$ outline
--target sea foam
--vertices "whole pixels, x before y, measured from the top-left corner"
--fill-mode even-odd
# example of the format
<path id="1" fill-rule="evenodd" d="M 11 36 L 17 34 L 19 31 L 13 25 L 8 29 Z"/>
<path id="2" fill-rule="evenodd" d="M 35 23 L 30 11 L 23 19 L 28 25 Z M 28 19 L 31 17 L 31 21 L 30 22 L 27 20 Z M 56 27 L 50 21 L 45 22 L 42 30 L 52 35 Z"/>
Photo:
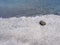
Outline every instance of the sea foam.
<path id="1" fill-rule="evenodd" d="M 0 45 L 60 45 L 60 16 L 54 15 L 53 14 L 51 15 L 38 16 L 34 17 L 23 17 L 15 18 L 17 17 L 5 18 L 7 19 L 0 18 Z M 47 24 L 45 26 L 41 26 L 39 23 L 41 20 L 45 22 Z"/>

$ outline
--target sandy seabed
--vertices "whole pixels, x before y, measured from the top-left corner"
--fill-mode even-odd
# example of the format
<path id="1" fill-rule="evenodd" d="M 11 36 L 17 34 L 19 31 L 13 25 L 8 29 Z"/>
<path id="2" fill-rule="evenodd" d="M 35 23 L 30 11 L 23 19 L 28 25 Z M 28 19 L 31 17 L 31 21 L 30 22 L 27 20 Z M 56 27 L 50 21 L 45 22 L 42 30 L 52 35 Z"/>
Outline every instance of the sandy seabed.
<path id="1" fill-rule="evenodd" d="M 5 18 L 7 19 L 0 18 L 0 45 L 60 45 L 60 16 L 54 15 L 52 14 L 50 15 L 39 16 L 33 17 L 23 17 L 15 18 L 17 17 Z M 47 23 L 45 24 L 47 25 L 42 26 L 38 23 L 42 20 Z"/>

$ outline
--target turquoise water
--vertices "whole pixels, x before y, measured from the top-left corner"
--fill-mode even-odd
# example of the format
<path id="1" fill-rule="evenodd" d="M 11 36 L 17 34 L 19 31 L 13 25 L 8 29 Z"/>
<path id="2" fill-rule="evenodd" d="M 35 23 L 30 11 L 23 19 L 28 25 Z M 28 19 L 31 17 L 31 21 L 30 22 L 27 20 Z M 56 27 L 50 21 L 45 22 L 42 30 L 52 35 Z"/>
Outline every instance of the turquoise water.
<path id="1" fill-rule="evenodd" d="M 60 15 L 60 0 L 0 0 L 0 17 L 10 17 L 19 16 L 17 17 L 22 16 L 34 16 L 40 14 L 45 14 L 43 15 L 48 14 L 55 14 Z"/>

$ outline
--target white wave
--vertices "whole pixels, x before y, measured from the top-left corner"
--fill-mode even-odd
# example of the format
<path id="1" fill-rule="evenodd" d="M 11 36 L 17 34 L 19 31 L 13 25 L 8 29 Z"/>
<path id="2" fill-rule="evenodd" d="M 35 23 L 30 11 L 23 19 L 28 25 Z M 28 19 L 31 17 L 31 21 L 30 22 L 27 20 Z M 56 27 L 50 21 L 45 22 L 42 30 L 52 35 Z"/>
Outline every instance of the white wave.
<path id="1" fill-rule="evenodd" d="M 30 17 L 22 17 L 18 18 L 14 17 L 5 19 L 1 18 L 0 19 L 0 45 L 60 45 L 60 16 L 54 15 L 46 15 L 42 16 Z M 39 23 L 42 19 L 45 23 L 46 21 L 46 25 L 45 26 L 41 26 Z"/>

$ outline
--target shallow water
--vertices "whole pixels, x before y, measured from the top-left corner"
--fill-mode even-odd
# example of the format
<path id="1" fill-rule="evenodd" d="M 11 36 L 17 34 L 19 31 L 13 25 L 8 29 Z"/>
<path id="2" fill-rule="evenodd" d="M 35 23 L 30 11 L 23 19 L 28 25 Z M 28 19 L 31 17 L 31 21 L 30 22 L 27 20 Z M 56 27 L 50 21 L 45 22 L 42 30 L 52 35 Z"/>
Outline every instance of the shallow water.
<path id="1" fill-rule="evenodd" d="M 60 15 L 60 0 L 0 0 L 0 17 L 6 17 L 4 18 L 9 17 L 14 17 L 18 16 L 16 17 L 25 16 L 35 16 L 41 14 L 45 15 L 46 14 L 53 14 Z"/>

